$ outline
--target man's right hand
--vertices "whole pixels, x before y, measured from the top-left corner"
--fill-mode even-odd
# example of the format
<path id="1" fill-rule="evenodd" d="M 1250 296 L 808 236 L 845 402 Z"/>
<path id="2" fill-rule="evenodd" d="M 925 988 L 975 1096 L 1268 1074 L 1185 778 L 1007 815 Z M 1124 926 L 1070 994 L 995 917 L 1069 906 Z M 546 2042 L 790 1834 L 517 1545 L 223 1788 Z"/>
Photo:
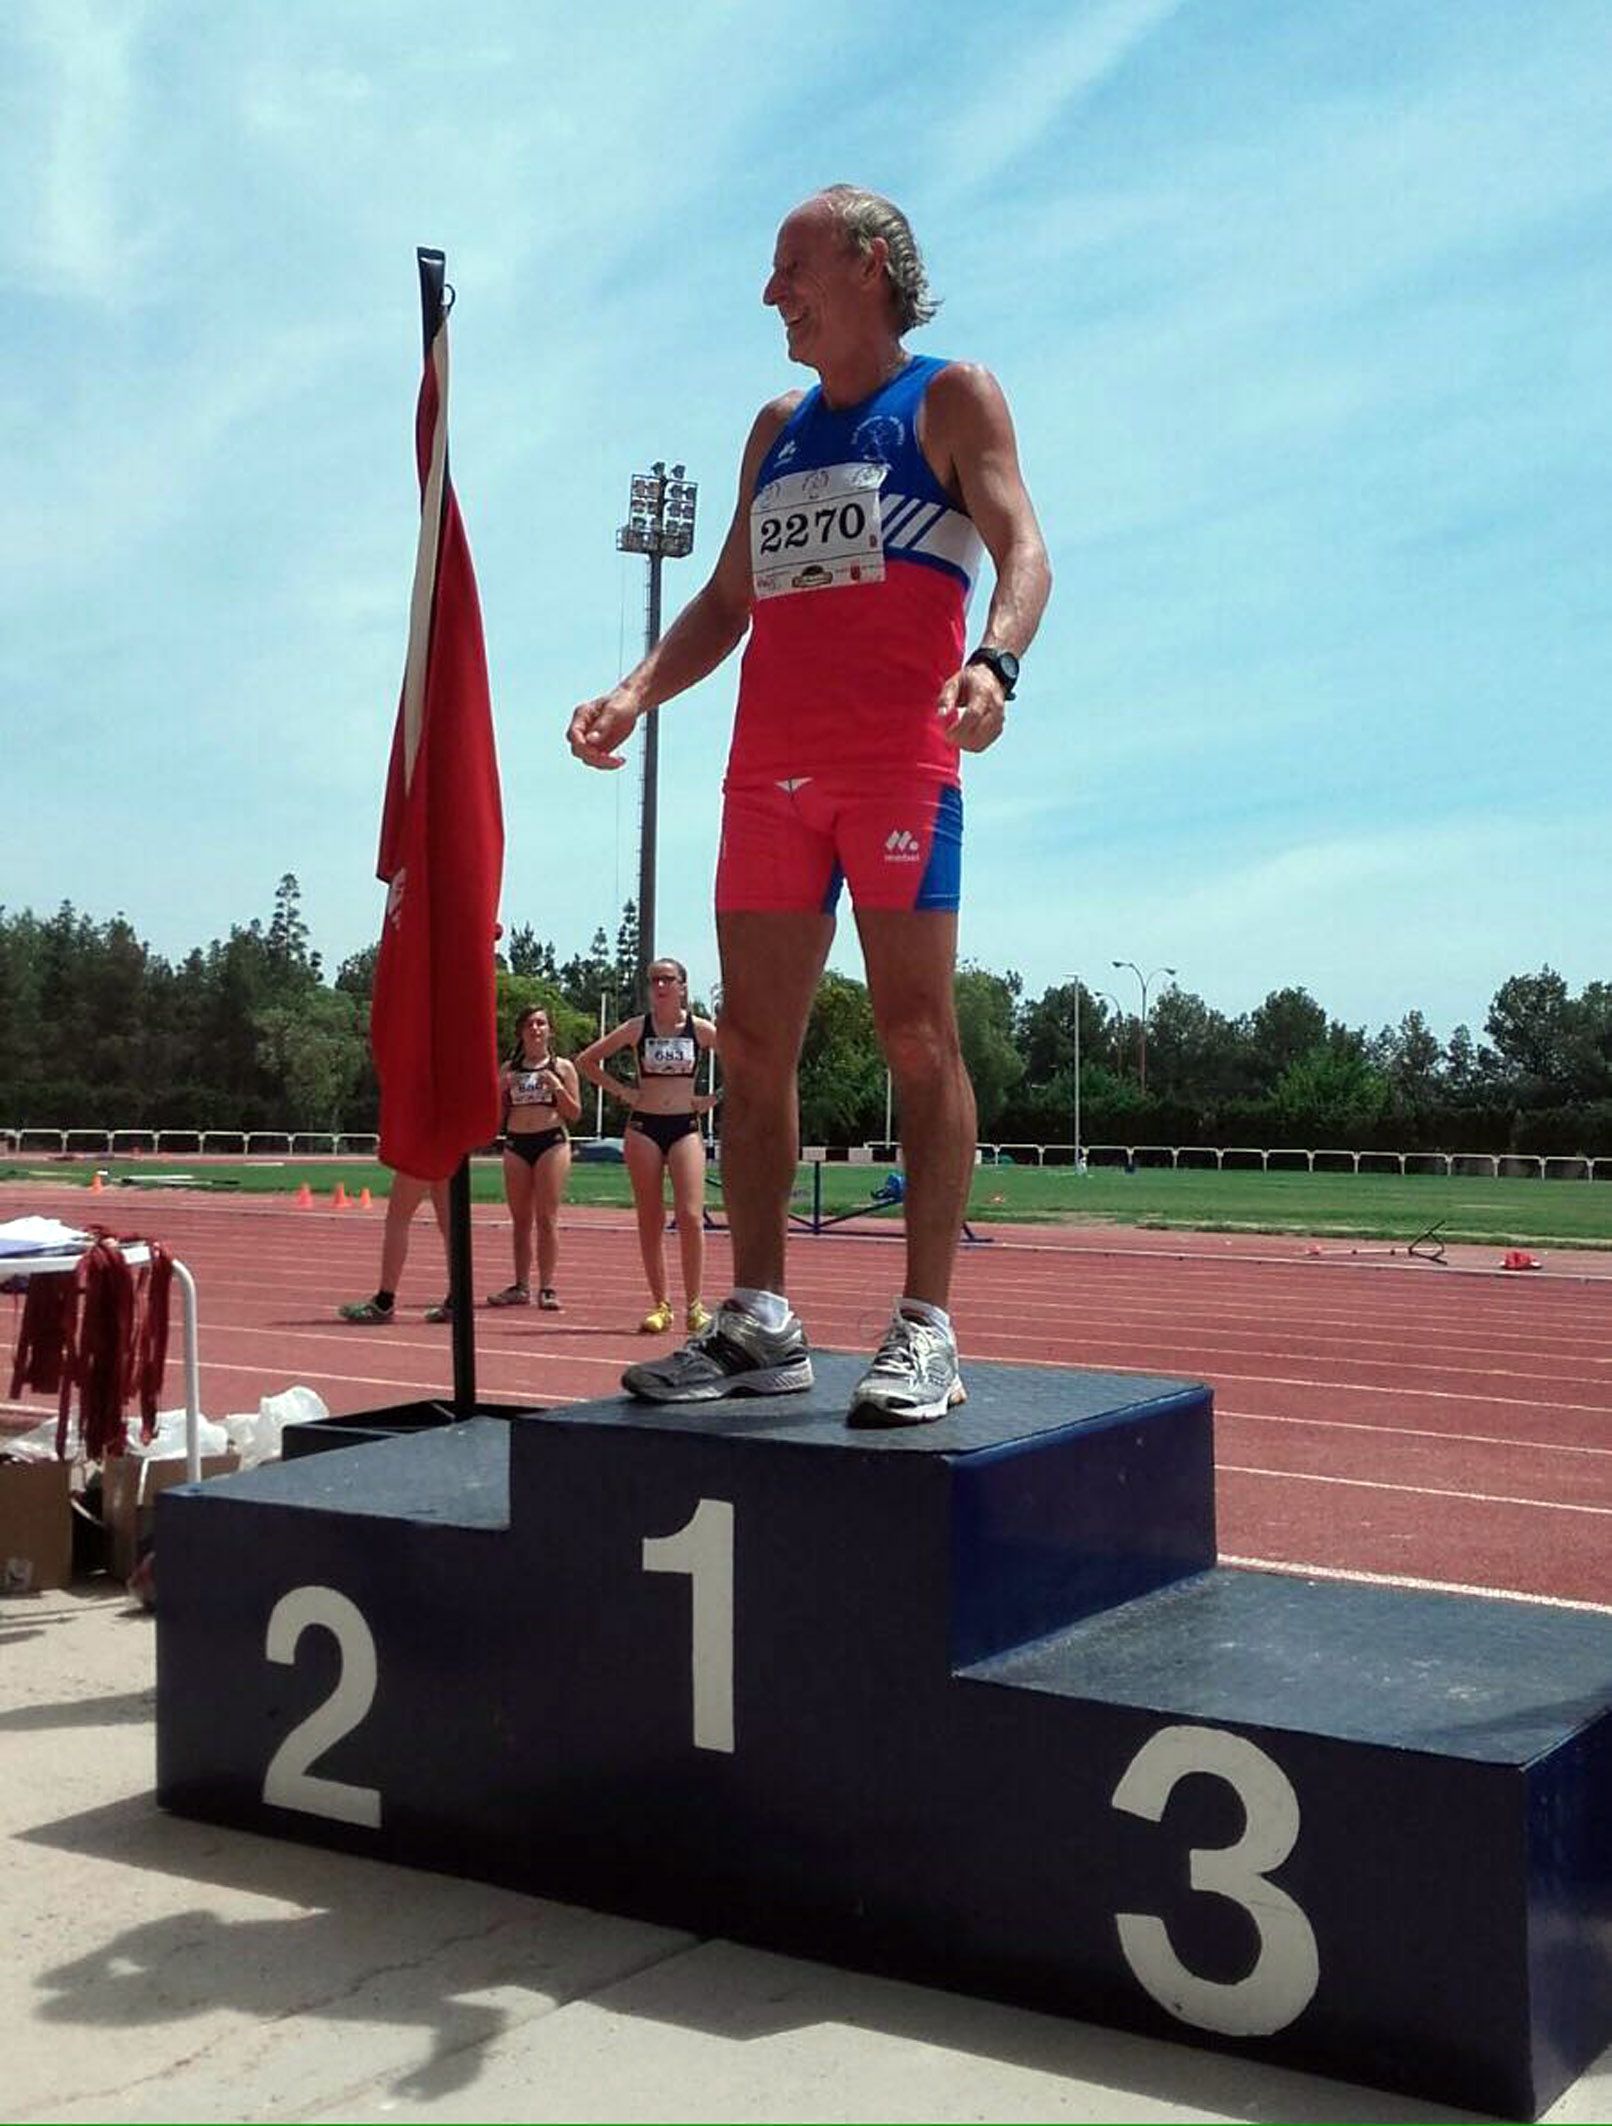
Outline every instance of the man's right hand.
<path id="1" fill-rule="evenodd" d="M 567 739 L 574 756 L 588 766 L 598 769 L 618 769 L 625 764 L 624 756 L 616 750 L 630 734 L 641 713 L 638 705 L 622 686 L 618 686 L 606 694 L 581 705 L 575 710 L 568 726 Z"/>

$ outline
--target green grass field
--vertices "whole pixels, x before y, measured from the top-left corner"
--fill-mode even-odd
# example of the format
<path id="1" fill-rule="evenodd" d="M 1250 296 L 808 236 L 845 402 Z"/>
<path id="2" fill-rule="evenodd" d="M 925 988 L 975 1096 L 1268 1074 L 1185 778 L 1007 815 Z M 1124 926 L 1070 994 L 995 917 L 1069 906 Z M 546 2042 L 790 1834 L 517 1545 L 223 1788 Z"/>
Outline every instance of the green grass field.
<path id="1" fill-rule="evenodd" d="M 1612 1248 L 1612 1186 L 1581 1181 L 1489 1180 L 1419 1176 L 1143 1170 L 1131 1175 L 1109 1168 L 1077 1175 L 1069 1168 L 985 1167 L 977 1171 L 968 1213 L 971 1223 L 1105 1223 L 1163 1229 L 1267 1232 L 1407 1243 L 1437 1225 L 1441 1241 Z M 390 1179 L 380 1164 L 362 1159 L 257 1161 L 236 1164 L 114 1159 L 99 1163 L 109 1179 L 93 1214 L 114 1225 L 125 1215 L 120 1207 L 157 1190 L 120 1183 L 149 1182 L 158 1174 L 192 1175 L 197 1182 L 254 1194 L 290 1194 L 306 1180 L 317 1198 L 328 1201 L 338 1178 L 351 1196 L 366 1186 L 379 1198 Z M 626 1173 L 620 1165 L 578 1162 L 573 1167 L 568 1195 L 572 1204 L 626 1206 L 630 1200 Z M 826 1213 L 868 1202 L 887 1169 L 833 1165 L 822 1168 L 822 1203 Z M 96 1162 L 20 1159 L 0 1168 L 0 1181 L 88 1182 Z M 502 1200 L 501 1168 L 495 1159 L 473 1163 L 473 1195 L 478 1202 Z M 811 1168 L 800 1168 L 796 1207 L 808 1213 L 812 1202 Z M 713 1177 L 709 1197 L 718 1205 L 720 1192 Z M 10 1215 L 26 1207 L 16 1198 Z"/>

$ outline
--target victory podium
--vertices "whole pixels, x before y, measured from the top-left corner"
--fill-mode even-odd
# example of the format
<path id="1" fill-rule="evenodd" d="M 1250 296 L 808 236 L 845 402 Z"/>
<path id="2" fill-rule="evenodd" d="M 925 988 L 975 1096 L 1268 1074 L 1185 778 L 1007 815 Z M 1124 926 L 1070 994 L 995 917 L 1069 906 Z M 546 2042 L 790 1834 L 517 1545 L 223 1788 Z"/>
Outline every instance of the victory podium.
<path id="1" fill-rule="evenodd" d="M 185 1814 L 388 1859 L 1516 2116 L 1543 2110 L 1612 2037 L 1612 1620 L 1579 1612 L 1232 1571 L 1216 1566 L 1210 1394 L 1200 1386 L 1128 1375 L 970 1365 L 968 1405 L 916 1431 L 851 1432 L 842 1416 L 860 1362 L 826 1357 L 810 1396 L 665 1409 L 623 1400 L 492 1417 L 316 1454 L 164 1494 L 158 1506 L 159 1800 Z"/>

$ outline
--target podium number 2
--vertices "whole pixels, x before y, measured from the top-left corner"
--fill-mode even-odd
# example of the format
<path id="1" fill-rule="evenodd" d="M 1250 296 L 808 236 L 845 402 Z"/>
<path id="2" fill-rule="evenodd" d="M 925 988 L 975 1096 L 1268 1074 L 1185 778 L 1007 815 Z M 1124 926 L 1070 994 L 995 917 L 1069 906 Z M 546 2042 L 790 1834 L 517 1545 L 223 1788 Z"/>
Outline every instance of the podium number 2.
<path id="1" fill-rule="evenodd" d="M 1244 1907 L 1258 1932 L 1259 1952 L 1251 1972 L 1236 1982 L 1212 1981 L 1189 1970 L 1177 1957 L 1164 1922 L 1154 1914 L 1116 1914 L 1121 1946 L 1134 1975 L 1151 1997 L 1176 2018 L 1202 2029 L 1235 2036 L 1270 2036 L 1290 2024 L 1306 2008 L 1320 1981 L 1315 1933 L 1301 1908 L 1268 1877 L 1292 1852 L 1300 1828 L 1300 1811 L 1293 1787 L 1279 1766 L 1250 1740 L 1222 1730 L 1182 1725 L 1161 1729 L 1139 1750 L 1114 1791 L 1113 1806 L 1153 1822 L 1160 1821 L 1176 1783 L 1193 1772 L 1218 1777 L 1233 1789 L 1244 1811 L 1243 1835 L 1230 1847 L 1192 1849 L 1189 1878 L 1193 1891 L 1217 1893 Z"/>
<path id="2" fill-rule="evenodd" d="M 308 1767 L 362 1722 L 374 1698 L 378 1673 L 375 1641 L 361 1610 L 346 1596 L 326 1586 L 306 1585 L 287 1593 L 276 1605 L 269 1619 L 266 1650 L 269 1661 L 292 1666 L 303 1632 L 316 1627 L 328 1630 L 336 1639 L 341 1661 L 335 1687 L 328 1698 L 286 1735 L 267 1767 L 263 1788 L 264 1803 L 342 1822 L 374 1828 L 381 1822 L 380 1790 L 350 1784 L 313 1773 Z"/>
<path id="3" fill-rule="evenodd" d="M 703 1497 L 691 1518 L 672 1535 L 643 1539 L 641 1568 L 647 1573 L 687 1574 L 691 1581 L 691 1656 L 694 1747 L 732 1755 L 735 1749 L 733 1674 L 733 1600 L 734 1508 L 731 1501 Z"/>

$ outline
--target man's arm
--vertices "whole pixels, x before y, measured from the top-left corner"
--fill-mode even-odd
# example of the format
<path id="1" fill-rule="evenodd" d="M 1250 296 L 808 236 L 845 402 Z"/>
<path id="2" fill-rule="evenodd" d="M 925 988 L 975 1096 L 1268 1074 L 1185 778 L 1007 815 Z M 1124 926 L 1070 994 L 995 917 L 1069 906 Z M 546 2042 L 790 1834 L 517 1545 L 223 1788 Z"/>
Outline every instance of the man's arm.
<path id="1" fill-rule="evenodd" d="M 992 559 L 995 582 L 980 646 L 999 647 L 1021 657 L 1034 639 L 1051 591 L 1051 565 L 1021 472 L 1011 415 L 1000 387 L 991 373 L 978 365 L 953 363 L 936 377 L 925 404 L 922 441 L 926 454 L 942 483 L 958 495 Z M 1000 684 L 989 668 L 969 664 L 945 683 L 937 707 L 948 738 L 962 750 L 981 751 L 995 741 L 1004 726 L 1005 705 Z"/>
<path id="2" fill-rule="evenodd" d="M 692 686 L 716 668 L 738 644 L 748 628 L 753 602 L 749 517 L 757 470 L 801 395 L 795 392 L 771 403 L 757 416 L 743 455 L 737 503 L 720 556 L 710 578 L 678 616 L 654 650 L 609 692 L 576 708 L 566 734 L 573 754 L 587 765 L 602 769 L 620 768 L 625 760 L 618 750 L 642 715 Z"/>

